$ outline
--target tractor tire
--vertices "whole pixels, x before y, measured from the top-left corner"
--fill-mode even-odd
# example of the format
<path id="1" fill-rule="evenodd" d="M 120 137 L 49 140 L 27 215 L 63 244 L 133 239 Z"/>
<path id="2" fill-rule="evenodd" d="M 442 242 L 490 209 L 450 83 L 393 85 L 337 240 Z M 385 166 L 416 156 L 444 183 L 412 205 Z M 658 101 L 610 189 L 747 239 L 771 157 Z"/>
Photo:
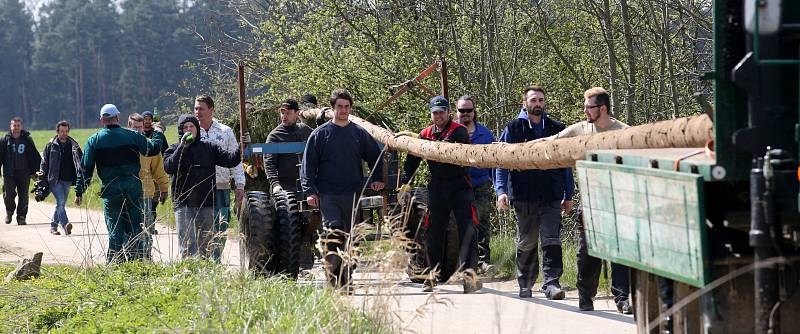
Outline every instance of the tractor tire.
<path id="1" fill-rule="evenodd" d="M 240 259 L 242 266 L 260 276 L 273 274 L 276 268 L 274 236 L 275 214 L 272 203 L 268 194 L 260 191 L 250 191 L 246 193 L 246 199 L 243 204 L 242 211 L 242 215 L 240 219 Z"/>
<path id="2" fill-rule="evenodd" d="M 275 205 L 277 216 L 277 230 L 275 243 L 276 249 L 278 272 L 287 275 L 291 278 L 296 279 L 298 275 L 300 266 L 300 250 L 303 245 L 303 230 L 304 228 L 301 215 L 299 211 L 299 204 L 294 193 L 285 191 L 281 191 L 275 194 Z"/>

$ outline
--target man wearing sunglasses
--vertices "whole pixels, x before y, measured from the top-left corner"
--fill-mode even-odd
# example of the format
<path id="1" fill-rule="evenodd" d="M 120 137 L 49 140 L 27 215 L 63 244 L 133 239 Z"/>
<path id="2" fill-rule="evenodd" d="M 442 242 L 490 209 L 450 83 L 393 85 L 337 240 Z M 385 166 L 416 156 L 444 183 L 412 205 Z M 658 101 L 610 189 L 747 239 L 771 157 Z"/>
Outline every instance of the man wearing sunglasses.
<path id="1" fill-rule="evenodd" d="M 517 274 L 520 298 L 529 298 L 533 295 L 531 290 L 538 275 L 538 262 L 537 247 L 541 239 L 543 283 L 541 289 L 548 299 L 560 300 L 566 296 L 559 283 L 563 270 L 562 248 L 560 236 L 561 222 L 561 213 L 571 211 L 574 184 L 571 169 L 529 170 L 511 171 L 499 168 L 496 171 L 495 190 L 498 195 L 497 204 L 502 211 L 512 206 L 517 219 L 516 258 Z M 545 93 L 543 88 L 538 86 L 529 86 L 523 90 L 523 108 L 518 117 L 507 125 L 501 136 L 500 141 L 510 143 L 523 143 L 555 135 L 565 128 L 563 124 L 549 117 L 545 112 Z"/>
<path id="2" fill-rule="evenodd" d="M 474 205 L 478 222 L 476 226 L 478 247 L 477 251 L 478 273 L 489 275 L 493 274 L 495 270 L 490 261 L 490 236 L 491 232 L 490 219 L 490 214 L 494 197 L 492 182 L 493 172 L 492 168 L 480 168 L 470 167 L 469 171 L 475 198 Z M 490 144 L 496 140 L 490 129 L 478 123 L 475 108 L 475 103 L 471 96 L 465 95 L 458 98 L 457 103 L 457 121 L 466 127 L 472 144 Z"/>
<path id="3" fill-rule="evenodd" d="M 586 116 L 586 120 L 572 125 L 568 127 L 554 136 L 544 139 L 548 140 L 594 134 L 602 132 L 623 129 L 630 126 L 611 117 L 611 109 L 609 92 L 600 87 L 593 87 L 585 92 L 583 110 Z M 577 286 L 579 293 L 579 310 L 584 311 L 594 311 L 593 299 L 597 292 L 601 268 L 601 259 L 589 255 L 588 251 L 582 213 L 578 217 L 579 239 L 579 249 L 577 255 Z M 615 303 L 620 313 L 631 314 L 632 310 L 629 299 L 629 271 L 627 267 L 611 262 L 612 277 L 611 284 Z"/>
<path id="4" fill-rule="evenodd" d="M 428 161 L 430 176 L 428 184 L 429 197 L 428 234 L 426 241 L 428 263 L 431 269 L 442 268 L 443 258 L 445 251 L 445 235 L 451 212 L 455 217 L 458 228 L 460 250 L 459 267 L 463 269 L 463 293 L 470 293 L 480 290 L 482 286 L 475 271 L 477 264 L 477 250 L 475 224 L 472 207 L 474 198 L 467 167 L 432 161 Z M 426 140 L 441 141 L 455 143 L 469 144 L 470 138 L 466 127 L 452 120 L 449 101 L 444 96 L 436 96 L 430 100 L 430 112 L 432 124 L 421 131 L 419 137 Z M 409 154 L 404 164 L 401 191 L 406 192 L 410 189 L 409 185 L 422 159 Z M 432 292 L 439 278 L 435 274 L 425 280 L 424 292 Z"/>

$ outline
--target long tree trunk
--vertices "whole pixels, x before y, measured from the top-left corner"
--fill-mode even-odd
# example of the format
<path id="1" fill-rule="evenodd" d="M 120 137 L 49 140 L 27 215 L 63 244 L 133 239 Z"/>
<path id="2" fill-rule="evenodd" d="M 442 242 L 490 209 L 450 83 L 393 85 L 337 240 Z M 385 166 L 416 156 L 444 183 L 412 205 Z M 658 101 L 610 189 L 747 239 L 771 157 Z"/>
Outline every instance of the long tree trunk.
<path id="1" fill-rule="evenodd" d="M 530 169 L 547 169 L 572 167 L 576 160 L 584 160 L 587 150 L 610 149 L 668 148 L 703 147 L 713 136 L 713 125 L 709 117 L 705 114 L 637 126 L 621 130 L 605 132 L 589 136 L 584 136 L 547 141 L 530 142 L 517 144 L 497 143 L 482 145 L 458 144 L 426 140 L 403 136 L 397 137 L 393 132 L 370 123 L 351 114 L 350 120 L 363 127 L 377 140 L 391 149 L 405 152 L 429 160 L 466 166 L 486 168 L 502 168 L 519 170 Z M 300 115 L 306 119 L 314 119 L 320 110 L 303 110 Z"/>
<path id="2" fill-rule="evenodd" d="M 618 99 L 617 90 L 619 77 L 617 71 L 617 57 L 614 42 L 613 27 L 613 23 L 611 18 L 609 0 L 603 0 L 603 7 L 602 11 L 598 11 L 598 13 L 601 17 L 603 23 L 601 27 L 607 46 L 608 63 L 610 72 L 610 79 L 609 83 L 611 92 L 611 99 L 612 111 L 620 105 L 617 103 Z"/>

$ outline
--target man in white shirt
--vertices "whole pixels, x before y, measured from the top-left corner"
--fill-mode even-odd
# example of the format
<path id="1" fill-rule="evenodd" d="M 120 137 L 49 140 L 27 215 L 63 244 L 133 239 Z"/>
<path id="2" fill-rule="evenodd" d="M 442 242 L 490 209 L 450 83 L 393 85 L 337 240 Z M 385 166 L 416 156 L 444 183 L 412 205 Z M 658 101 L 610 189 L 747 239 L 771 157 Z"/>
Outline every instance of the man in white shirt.
<path id="1" fill-rule="evenodd" d="M 215 236 L 212 242 L 213 248 L 212 255 L 215 261 L 220 262 L 221 256 L 226 240 L 226 233 L 230 219 L 230 204 L 231 179 L 233 178 L 235 185 L 235 207 L 238 211 L 244 196 L 245 174 L 241 163 L 234 168 L 216 167 L 216 176 L 214 196 L 214 228 Z M 209 95 L 200 95 L 195 98 L 194 113 L 200 124 L 200 132 L 201 140 L 213 143 L 228 151 L 235 151 L 240 147 L 231 128 L 214 119 L 214 101 Z"/>

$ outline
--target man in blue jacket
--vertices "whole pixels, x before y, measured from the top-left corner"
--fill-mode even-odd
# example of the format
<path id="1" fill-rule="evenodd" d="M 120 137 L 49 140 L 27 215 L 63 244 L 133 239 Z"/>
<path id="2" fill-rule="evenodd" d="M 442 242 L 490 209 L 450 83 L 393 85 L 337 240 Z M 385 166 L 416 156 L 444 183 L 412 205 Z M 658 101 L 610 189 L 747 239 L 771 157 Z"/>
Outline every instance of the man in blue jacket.
<path id="1" fill-rule="evenodd" d="M 530 298 L 532 287 L 538 275 L 537 243 L 541 237 L 543 282 L 542 290 L 548 299 L 563 299 L 565 295 L 558 280 L 563 272 L 562 250 L 560 237 L 561 219 L 561 211 L 570 212 L 572 203 L 571 199 L 574 186 L 571 169 L 531 170 L 512 171 L 497 168 L 495 190 L 498 196 L 497 204 L 500 209 L 508 209 L 509 203 L 513 206 L 517 221 L 516 255 L 517 277 L 520 289 L 519 294 L 520 298 Z M 547 116 L 545 112 L 544 89 L 537 86 L 529 86 L 523 92 L 523 109 L 517 118 L 506 126 L 499 141 L 511 143 L 522 143 L 554 135 L 566 128 L 563 124 Z"/>
<path id="2" fill-rule="evenodd" d="M 360 196 L 364 176 L 362 160 L 377 171 L 382 170 L 380 158 L 381 154 L 378 144 L 365 129 L 349 120 L 353 99 L 349 92 L 343 89 L 337 89 L 332 92 L 330 102 L 333 114 L 333 119 L 316 128 L 309 137 L 304 151 L 301 172 L 301 183 L 307 202 L 311 206 L 320 208 L 324 230 L 321 237 L 324 249 L 323 262 L 329 282 L 334 287 L 345 288 L 349 293 L 352 288 L 349 284 L 352 267 L 349 263 L 349 259 L 344 259 L 340 256 L 341 252 L 348 252 L 347 246 L 350 231 L 353 225 L 352 214 Z M 371 190 L 380 191 L 385 185 L 379 178 L 380 173 L 373 173 L 370 183 Z"/>
<path id="3" fill-rule="evenodd" d="M 492 184 L 493 168 L 480 168 L 470 167 L 469 172 L 475 197 L 474 206 L 478 222 L 476 226 L 477 236 L 478 273 L 491 274 L 494 270 L 490 260 L 490 238 L 491 234 L 490 215 L 493 206 L 494 196 Z M 490 129 L 478 122 L 473 98 L 467 94 L 458 98 L 456 105 L 458 122 L 467 128 L 471 144 L 490 144 L 496 140 Z"/>

